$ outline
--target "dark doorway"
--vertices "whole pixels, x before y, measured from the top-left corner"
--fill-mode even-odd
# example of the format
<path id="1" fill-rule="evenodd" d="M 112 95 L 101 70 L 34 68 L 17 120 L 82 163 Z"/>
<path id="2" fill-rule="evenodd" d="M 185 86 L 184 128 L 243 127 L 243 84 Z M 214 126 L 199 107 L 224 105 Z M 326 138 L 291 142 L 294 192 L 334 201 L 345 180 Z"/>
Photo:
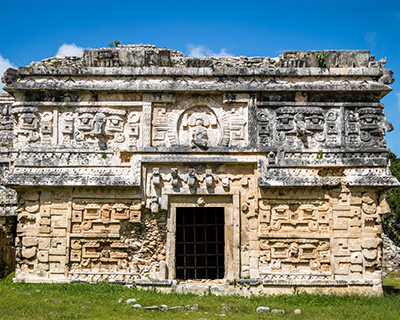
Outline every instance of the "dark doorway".
<path id="1" fill-rule="evenodd" d="M 193 208 L 177 208 L 176 215 L 176 278 L 184 280 L 191 279 L 224 279 L 224 208 L 220 207 L 195 207 Z"/>

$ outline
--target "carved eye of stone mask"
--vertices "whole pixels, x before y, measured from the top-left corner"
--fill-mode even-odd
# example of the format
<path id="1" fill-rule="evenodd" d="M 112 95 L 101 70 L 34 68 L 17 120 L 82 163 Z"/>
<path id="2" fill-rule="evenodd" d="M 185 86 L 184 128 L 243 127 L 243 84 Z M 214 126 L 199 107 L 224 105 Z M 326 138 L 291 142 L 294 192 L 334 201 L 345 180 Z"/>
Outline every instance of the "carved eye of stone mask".
<path id="1" fill-rule="evenodd" d="M 320 121 L 320 117 L 316 115 L 315 115 L 310 118 L 310 119 L 313 124 L 318 124 Z"/>
<path id="2" fill-rule="evenodd" d="M 281 117 L 281 122 L 284 124 L 288 124 L 289 122 L 289 118 L 287 117 L 283 117 L 282 119 Z"/>
<path id="3" fill-rule="evenodd" d="M 24 121 L 25 122 L 31 124 L 36 117 L 32 114 L 26 114 L 22 117 Z"/>

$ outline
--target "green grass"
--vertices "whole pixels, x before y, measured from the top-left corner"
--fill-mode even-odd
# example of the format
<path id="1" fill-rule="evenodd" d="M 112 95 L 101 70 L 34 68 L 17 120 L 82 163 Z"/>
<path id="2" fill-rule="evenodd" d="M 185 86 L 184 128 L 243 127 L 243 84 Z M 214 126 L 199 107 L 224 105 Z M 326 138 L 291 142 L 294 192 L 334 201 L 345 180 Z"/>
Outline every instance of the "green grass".
<path id="1" fill-rule="evenodd" d="M 389 278 L 384 280 L 385 296 L 381 297 L 369 297 L 350 295 L 341 296 L 329 295 L 314 295 L 303 293 L 294 295 L 262 296 L 248 298 L 235 296 L 226 296 L 222 297 L 210 295 L 200 296 L 189 294 L 165 294 L 125 287 L 121 285 L 101 284 L 91 285 L 82 283 L 64 284 L 35 284 L 13 283 L 11 275 L 4 280 L 0 281 L 0 319 L 177 319 L 284 319 L 396 319 L 400 319 L 400 278 Z M 134 309 L 123 303 L 117 303 L 122 296 L 125 300 L 131 298 L 138 299 L 138 303 L 144 306 L 148 306 L 165 304 L 171 307 L 198 304 L 200 309 L 193 311 L 188 310 L 182 311 L 151 311 L 140 309 Z M 284 309 L 287 314 L 259 314 L 254 311 L 259 306 L 267 306 L 271 308 Z M 294 314 L 294 309 L 302 309 L 301 315 Z M 222 310 L 223 305 L 231 310 Z M 227 316 L 215 316 L 223 314 Z"/>

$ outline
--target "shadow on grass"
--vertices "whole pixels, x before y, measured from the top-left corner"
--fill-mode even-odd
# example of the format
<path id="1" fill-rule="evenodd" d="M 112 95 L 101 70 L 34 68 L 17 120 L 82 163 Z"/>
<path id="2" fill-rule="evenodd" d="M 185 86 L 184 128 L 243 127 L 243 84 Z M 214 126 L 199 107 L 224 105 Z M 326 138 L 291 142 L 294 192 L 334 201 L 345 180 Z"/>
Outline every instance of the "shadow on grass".
<path id="1" fill-rule="evenodd" d="M 384 296 L 395 295 L 400 295 L 400 289 L 395 287 L 396 286 L 393 286 L 383 285 L 383 290 Z"/>

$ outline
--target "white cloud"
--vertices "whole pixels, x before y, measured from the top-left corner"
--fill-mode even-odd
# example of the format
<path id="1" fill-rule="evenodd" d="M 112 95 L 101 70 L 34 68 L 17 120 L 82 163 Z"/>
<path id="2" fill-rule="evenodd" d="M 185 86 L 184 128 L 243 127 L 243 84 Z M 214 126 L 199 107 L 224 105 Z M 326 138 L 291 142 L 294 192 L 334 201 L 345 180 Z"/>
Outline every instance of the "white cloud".
<path id="1" fill-rule="evenodd" d="M 280 48 L 280 49 L 275 50 L 273 53 L 274 56 L 278 56 L 284 53 L 284 49 Z"/>
<path id="2" fill-rule="evenodd" d="M 370 48 L 374 48 L 376 44 L 376 32 L 369 32 L 365 34 L 365 41 L 372 47 Z"/>
<path id="3" fill-rule="evenodd" d="M 396 93 L 397 100 L 397 104 L 399 112 L 400 112 L 400 92 L 396 92 L 395 95 Z"/>
<path id="4" fill-rule="evenodd" d="M 3 58 L 1 54 L 0 55 L 0 78 L 2 77 L 5 71 L 9 68 L 16 68 L 16 66 L 11 63 L 8 59 Z M 4 93 L 6 92 L 2 89 L 4 85 L 4 84 L 1 83 L 0 86 L 0 93 Z"/>
<path id="5" fill-rule="evenodd" d="M 84 52 L 84 48 L 78 46 L 74 43 L 68 44 L 65 43 L 59 47 L 57 53 L 57 55 L 72 56 L 82 56 L 83 52 Z"/>
<path id="6" fill-rule="evenodd" d="M 228 53 L 226 50 L 226 48 L 222 48 L 219 53 L 216 53 L 210 49 L 204 46 L 199 45 L 197 46 L 189 43 L 188 48 L 189 53 L 186 55 L 189 57 L 220 57 L 229 56 L 233 58 L 234 54 Z"/>

